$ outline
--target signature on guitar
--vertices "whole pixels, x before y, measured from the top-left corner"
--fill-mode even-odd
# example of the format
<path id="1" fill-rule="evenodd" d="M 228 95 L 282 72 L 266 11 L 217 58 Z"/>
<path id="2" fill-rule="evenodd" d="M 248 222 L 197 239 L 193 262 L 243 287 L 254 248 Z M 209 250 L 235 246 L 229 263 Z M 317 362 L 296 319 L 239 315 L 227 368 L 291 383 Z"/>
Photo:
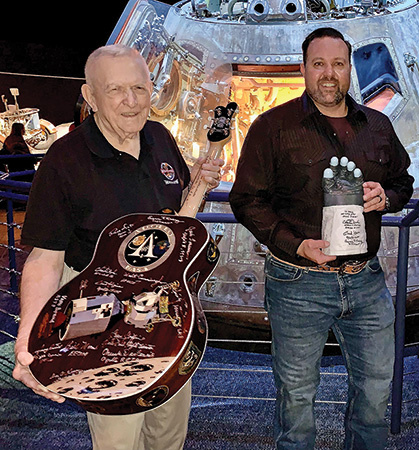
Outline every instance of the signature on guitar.
<path id="1" fill-rule="evenodd" d="M 199 290 L 216 267 L 220 253 L 204 225 L 194 217 L 207 188 L 206 182 L 199 176 L 193 180 L 191 189 L 178 215 L 146 214 L 130 214 L 113 221 L 103 230 L 97 243 L 92 261 L 79 275 L 60 289 L 47 303 L 36 320 L 29 341 L 29 350 L 36 357 L 30 367 L 35 378 L 50 390 L 75 401 L 88 411 L 103 414 L 128 414 L 150 410 L 170 399 L 192 376 L 203 356 L 207 339 L 207 323 L 198 296 Z M 215 107 L 213 124 L 207 134 L 209 145 L 208 158 L 216 159 L 230 137 L 230 126 L 237 108 L 236 103 Z"/>

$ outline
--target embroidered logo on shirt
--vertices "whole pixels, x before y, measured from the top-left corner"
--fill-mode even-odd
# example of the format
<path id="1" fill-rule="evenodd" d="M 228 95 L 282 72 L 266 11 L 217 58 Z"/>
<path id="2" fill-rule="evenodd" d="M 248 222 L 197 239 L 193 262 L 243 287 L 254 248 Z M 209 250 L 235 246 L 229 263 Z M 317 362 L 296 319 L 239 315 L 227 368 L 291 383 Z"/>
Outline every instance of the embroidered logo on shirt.
<path id="1" fill-rule="evenodd" d="M 161 163 L 160 170 L 166 179 L 163 181 L 167 184 L 179 184 L 179 180 L 174 178 L 176 175 L 174 170 L 172 166 L 166 162 L 162 162 L 164 163 Z"/>

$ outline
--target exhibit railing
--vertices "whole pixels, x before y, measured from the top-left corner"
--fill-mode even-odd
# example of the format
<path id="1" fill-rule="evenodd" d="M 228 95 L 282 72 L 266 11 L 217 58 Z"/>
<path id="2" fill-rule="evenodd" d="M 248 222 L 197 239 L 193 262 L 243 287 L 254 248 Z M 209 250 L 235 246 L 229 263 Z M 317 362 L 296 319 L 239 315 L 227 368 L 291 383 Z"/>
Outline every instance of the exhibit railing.
<path id="1" fill-rule="evenodd" d="M 396 317 L 395 328 L 395 350 L 396 354 L 392 392 L 391 411 L 391 432 L 395 434 L 400 433 L 401 425 L 402 396 L 404 369 L 403 363 L 405 340 L 405 321 L 408 271 L 409 241 L 411 227 L 419 225 L 419 200 L 411 200 L 404 208 L 411 211 L 403 216 L 383 216 L 381 224 L 385 227 L 397 227 L 399 231 L 397 261 L 397 274 L 395 304 Z M 0 173 L 0 199 L 6 202 L 6 222 L 2 224 L 7 227 L 7 244 L 0 243 L 1 246 L 8 248 L 9 267 L 0 267 L 0 270 L 6 270 L 10 277 L 10 289 L 0 289 L 9 295 L 18 296 L 18 278 L 20 274 L 17 268 L 16 253 L 24 251 L 15 245 L 15 229 L 21 226 L 14 221 L 14 213 L 15 205 L 27 203 L 31 182 L 17 181 L 21 176 L 33 175 L 34 171 L 25 171 L 23 172 L 14 172 L 10 174 Z M 205 223 L 238 223 L 232 213 L 198 213 L 196 218 Z M 207 202 L 228 202 L 228 192 L 211 192 L 207 198 Z M 11 157 L 0 156 L 0 164 L 4 160 Z"/>

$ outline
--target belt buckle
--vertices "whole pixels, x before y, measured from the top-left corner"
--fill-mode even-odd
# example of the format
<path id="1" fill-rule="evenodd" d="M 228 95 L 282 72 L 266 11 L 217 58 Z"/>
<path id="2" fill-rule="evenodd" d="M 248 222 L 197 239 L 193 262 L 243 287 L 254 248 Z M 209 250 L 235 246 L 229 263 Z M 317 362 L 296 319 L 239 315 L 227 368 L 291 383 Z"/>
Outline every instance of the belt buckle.
<path id="1" fill-rule="evenodd" d="M 358 267 L 362 265 L 364 263 L 363 262 L 355 260 L 356 261 L 350 261 L 352 260 L 344 262 L 341 266 L 340 266 L 338 271 L 339 275 L 343 275 L 345 272 L 345 271 L 349 266 L 352 267 L 353 271 L 345 273 L 358 273 L 357 271 Z"/>
<path id="2" fill-rule="evenodd" d="M 338 269 L 338 273 L 341 277 L 345 272 L 345 270 L 348 264 L 348 262 L 344 262 L 341 266 L 340 265 Z"/>

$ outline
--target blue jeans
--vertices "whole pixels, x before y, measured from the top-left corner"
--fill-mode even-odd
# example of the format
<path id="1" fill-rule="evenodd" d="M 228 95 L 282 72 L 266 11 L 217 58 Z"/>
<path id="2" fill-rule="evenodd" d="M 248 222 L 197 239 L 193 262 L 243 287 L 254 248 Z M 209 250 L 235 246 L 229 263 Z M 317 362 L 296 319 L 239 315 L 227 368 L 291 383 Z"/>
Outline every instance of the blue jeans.
<path id="1" fill-rule="evenodd" d="M 320 365 L 323 349 L 328 336 L 328 330 L 332 329 L 338 341 L 344 357 L 348 373 L 348 400 L 345 418 L 345 450 L 385 450 L 388 430 L 384 420 L 393 372 L 394 354 L 394 309 L 391 296 L 385 284 L 384 275 L 377 257 L 370 260 L 364 269 L 357 274 L 340 274 L 333 272 L 315 272 L 285 264 L 268 254 L 265 267 L 265 303 L 272 330 L 272 345 L 273 367 L 277 392 L 274 432 L 276 450 L 313 450 L 315 441 L 314 401 L 320 378 Z"/>

